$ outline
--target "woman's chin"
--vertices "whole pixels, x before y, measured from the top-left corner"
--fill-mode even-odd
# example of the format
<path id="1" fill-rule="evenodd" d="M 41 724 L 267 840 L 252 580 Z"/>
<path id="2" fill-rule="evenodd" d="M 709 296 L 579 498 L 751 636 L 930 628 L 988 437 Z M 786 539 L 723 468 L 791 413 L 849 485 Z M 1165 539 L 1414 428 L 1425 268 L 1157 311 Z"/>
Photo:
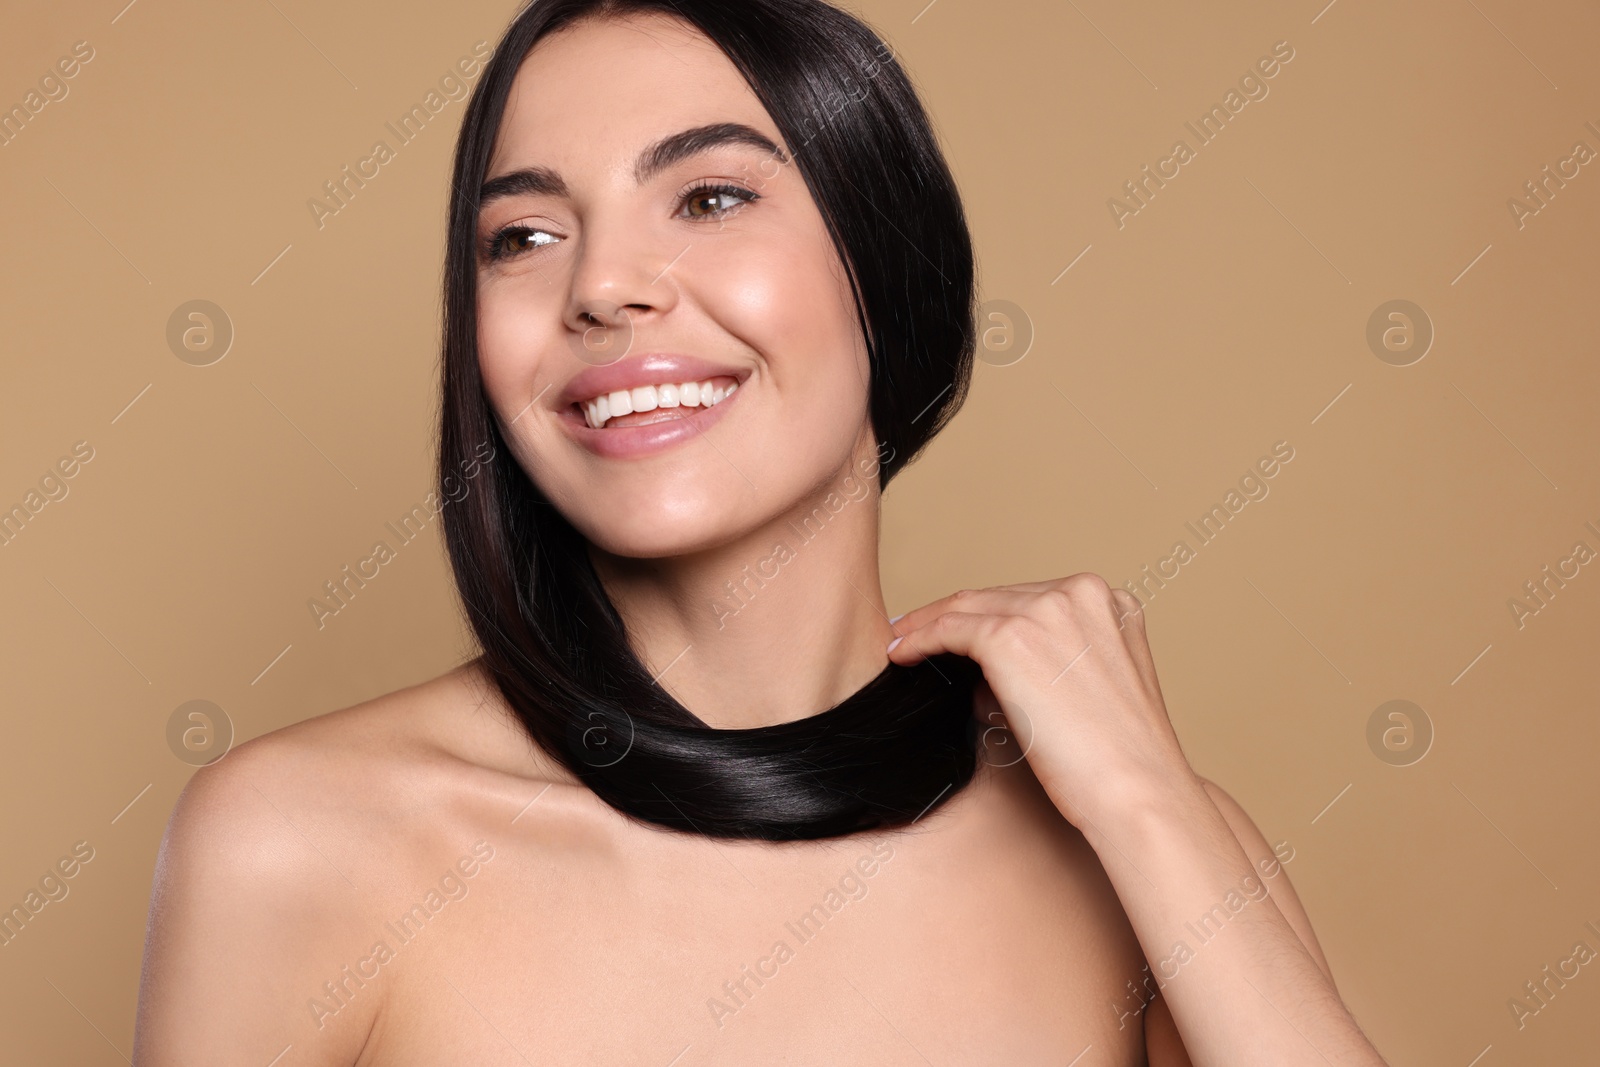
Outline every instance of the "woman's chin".
<path id="1" fill-rule="evenodd" d="M 720 524 L 709 523 L 702 517 L 682 522 L 673 522 L 662 517 L 661 513 L 642 510 L 648 519 L 622 527 L 612 524 L 603 524 L 600 528 L 583 532 L 592 545 L 613 556 L 640 559 L 658 559 L 686 556 L 711 549 L 734 540 L 747 531 Z"/>

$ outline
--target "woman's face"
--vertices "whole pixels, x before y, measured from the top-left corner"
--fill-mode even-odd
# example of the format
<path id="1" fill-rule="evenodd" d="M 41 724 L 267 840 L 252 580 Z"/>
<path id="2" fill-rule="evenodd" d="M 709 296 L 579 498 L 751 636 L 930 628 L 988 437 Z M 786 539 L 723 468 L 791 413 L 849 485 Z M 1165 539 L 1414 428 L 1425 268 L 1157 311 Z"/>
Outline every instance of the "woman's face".
<path id="1" fill-rule="evenodd" d="M 593 545 L 620 556 L 661 557 L 714 547 L 779 516 L 875 454 L 868 412 L 869 366 L 846 275 L 792 156 L 764 108 L 724 54 L 698 31 L 665 16 L 582 23 L 540 41 L 518 70 L 487 172 L 485 188 L 509 193 L 484 199 L 478 223 L 478 343 L 482 379 L 506 440 L 529 477 Z M 604 394 L 611 420 L 598 429 L 584 403 Z M 677 140 L 676 134 L 720 126 L 724 135 Z M 623 395 L 639 411 L 619 417 Z"/>

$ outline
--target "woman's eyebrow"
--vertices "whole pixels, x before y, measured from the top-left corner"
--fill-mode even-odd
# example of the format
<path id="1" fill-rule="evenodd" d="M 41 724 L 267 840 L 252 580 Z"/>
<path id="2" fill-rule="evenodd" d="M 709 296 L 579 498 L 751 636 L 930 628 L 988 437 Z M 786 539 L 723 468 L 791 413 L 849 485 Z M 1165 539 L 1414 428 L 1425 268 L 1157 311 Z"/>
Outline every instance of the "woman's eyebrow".
<path id="1" fill-rule="evenodd" d="M 661 139 L 640 152 L 634 171 L 637 184 L 643 184 L 660 171 L 689 156 L 726 144 L 742 144 L 760 148 L 774 156 L 781 164 L 787 164 L 789 158 L 771 139 L 752 127 L 739 123 L 715 123 L 687 129 Z M 547 167 L 534 166 L 518 169 L 485 182 L 479 193 L 480 211 L 498 199 L 521 195 L 545 195 L 565 197 L 570 195 L 567 185 L 558 173 Z"/>
<path id="2" fill-rule="evenodd" d="M 689 156 L 724 144 L 743 144 L 759 148 L 771 154 L 782 164 L 787 164 L 788 158 L 774 142 L 756 129 L 742 123 L 716 123 L 688 129 L 661 139 L 641 153 L 635 168 L 636 182 L 643 184 L 660 171 Z"/>

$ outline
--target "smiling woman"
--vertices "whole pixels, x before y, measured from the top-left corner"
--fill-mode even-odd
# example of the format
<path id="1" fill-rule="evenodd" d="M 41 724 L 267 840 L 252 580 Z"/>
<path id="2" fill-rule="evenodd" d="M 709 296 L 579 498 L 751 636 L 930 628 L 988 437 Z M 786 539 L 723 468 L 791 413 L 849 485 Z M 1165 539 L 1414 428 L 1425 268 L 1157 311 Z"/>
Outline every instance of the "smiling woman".
<path id="1" fill-rule="evenodd" d="M 803 26 L 801 6 L 704 11 L 729 54 L 661 16 L 604 26 L 610 48 L 579 47 L 570 23 L 594 4 L 543 4 L 507 37 L 470 108 L 454 174 L 456 189 L 480 188 L 474 220 L 463 197 L 452 214 L 442 465 L 493 421 L 510 447 L 485 476 L 504 487 L 446 519 L 451 554 L 491 678 L 542 747 L 617 809 L 664 826 L 720 836 L 795 839 L 905 823 L 957 791 L 973 774 L 972 663 L 952 657 L 912 669 L 880 664 L 870 686 L 831 687 L 785 708 L 779 725 L 759 725 L 746 709 L 730 708 L 733 730 L 714 730 L 659 684 L 635 654 L 612 601 L 662 595 L 664 582 L 725 569 L 706 549 L 766 528 L 888 444 L 880 489 L 961 405 L 973 366 L 972 251 L 955 187 L 908 82 L 881 66 L 882 47 L 867 30 L 838 13 Z M 785 148 L 840 82 L 877 62 L 863 98 L 813 135 L 799 165 Z M 600 133 L 550 84 L 593 77 L 598 63 L 611 73 L 598 109 L 615 116 Z M 713 110 L 707 113 L 704 63 L 660 63 L 663 45 L 717 65 Z M 690 654 L 708 666 L 747 655 L 725 639 Z M 665 557 L 675 563 L 624 579 L 625 561 Z M 866 642 L 841 666 L 846 677 L 865 675 Z M 641 93 L 669 100 L 627 122 Z M 679 650 L 659 647 L 643 657 L 662 666 Z M 756 167 L 771 175 L 756 193 L 748 176 Z M 536 528 L 538 546 L 508 553 Z"/>
<path id="2" fill-rule="evenodd" d="M 910 79 L 867 25 L 818 0 L 533 0 L 505 31 L 468 104 L 455 156 L 446 251 L 440 479 L 491 445 L 472 492 L 442 514 L 453 573 L 481 654 L 444 677 L 254 739 L 194 775 L 170 821 L 157 871 L 134 1052 L 136 1064 L 829 1063 L 1382 1064 L 1342 1005 L 1289 878 L 1247 883 L 1275 851 L 1228 795 L 1192 771 L 1169 723 L 1136 599 L 1092 574 L 955 594 L 888 619 L 878 569 L 881 492 L 962 407 L 974 360 L 974 255 L 959 195 Z M 373 950 L 375 929 L 428 892 L 443 864 L 473 841 L 493 841 L 495 863 L 372 983 L 326 1012 L 304 1012 L 306 992 Z M 1136 1014 L 1115 1006 L 1193 921 L 1247 885 L 1262 885 Z M 705 606 L 818 514 L 827 524 L 728 625 Z M 871 891 L 841 867 L 870 843 L 879 861 Z"/>

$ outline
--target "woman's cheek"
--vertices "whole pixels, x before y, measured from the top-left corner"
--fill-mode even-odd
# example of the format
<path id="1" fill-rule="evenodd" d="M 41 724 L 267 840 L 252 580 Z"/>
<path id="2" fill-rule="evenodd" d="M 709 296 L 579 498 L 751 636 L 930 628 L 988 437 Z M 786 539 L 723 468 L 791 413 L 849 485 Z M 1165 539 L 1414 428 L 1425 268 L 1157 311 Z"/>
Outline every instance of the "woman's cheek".
<path id="1" fill-rule="evenodd" d="M 826 355 L 840 334 L 838 284 L 823 264 L 795 258 L 793 248 L 802 246 L 783 242 L 781 247 L 751 249 L 741 256 L 722 259 L 712 276 L 707 277 L 708 312 L 725 330 L 761 355 L 772 373 L 781 378 L 795 376 L 797 362 L 807 368 L 821 370 L 818 357 Z"/>
<path id="2" fill-rule="evenodd" d="M 729 333 L 763 354 L 767 353 L 772 339 L 786 336 L 786 320 L 792 309 L 788 306 L 794 298 L 793 289 L 786 286 L 781 267 L 770 256 L 748 253 L 740 257 L 721 259 L 705 279 L 702 289 L 708 315 Z"/>
<path id="3" fill-rule="evenodd" d="M 503 306 L 481 305 L 478 326 L 478 346 L 480 373 L 487 393 L 495 409 L 507 419 L 526 402 L 526 396 L 540 372 L 540 362 L 537 357 L 540 326 L 530 316 Z M 513 403 L 517 396 L 525 396 L 521 402 Z"/>

